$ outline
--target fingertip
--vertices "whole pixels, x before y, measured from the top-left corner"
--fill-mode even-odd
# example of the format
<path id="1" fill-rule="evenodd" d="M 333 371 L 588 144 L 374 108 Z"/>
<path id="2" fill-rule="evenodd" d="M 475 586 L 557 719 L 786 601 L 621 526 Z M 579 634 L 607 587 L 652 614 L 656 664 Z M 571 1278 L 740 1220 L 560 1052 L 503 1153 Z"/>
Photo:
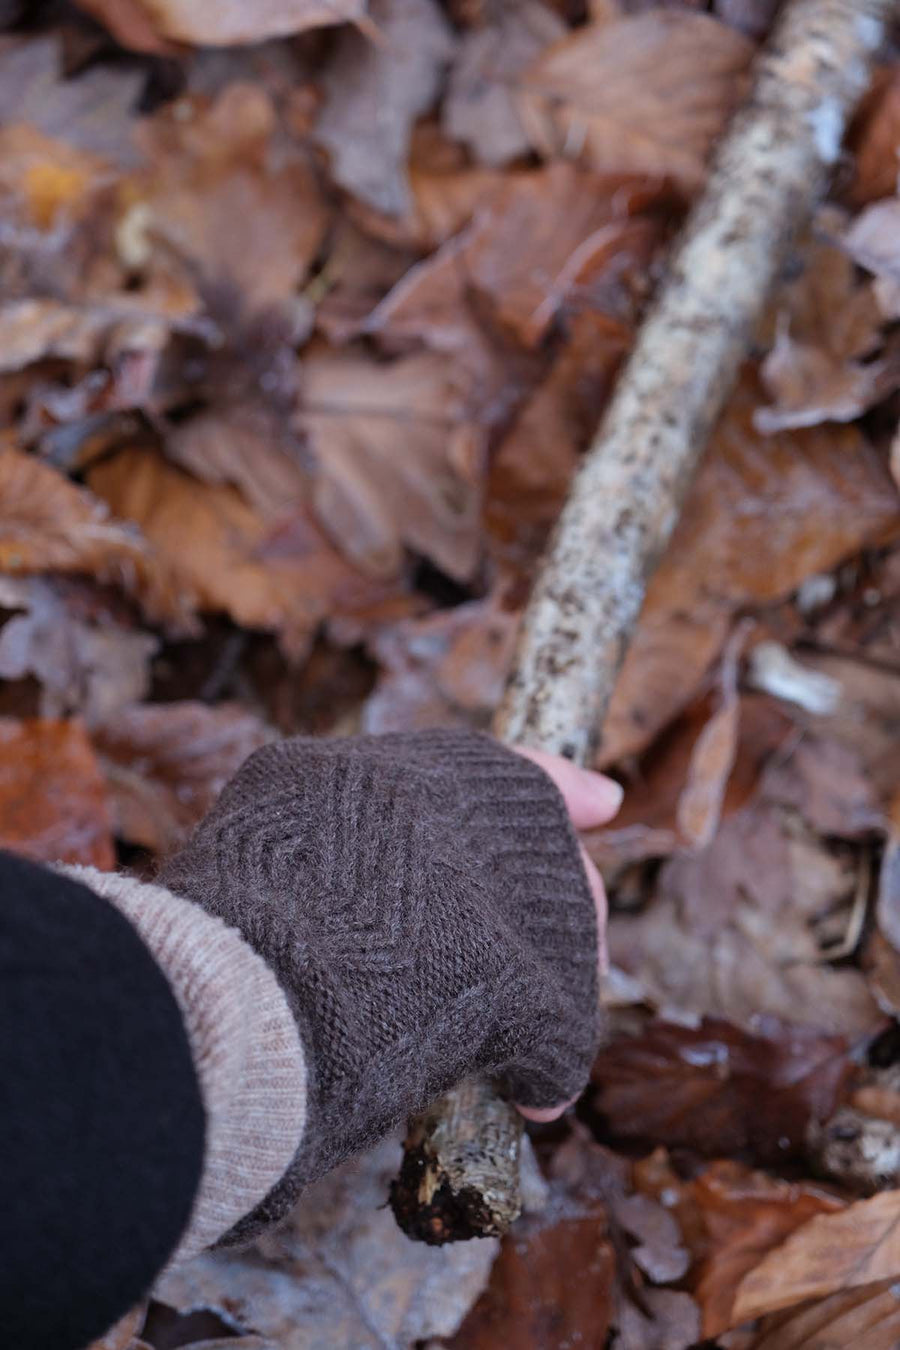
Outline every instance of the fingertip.
<path id="1" fill-rule="evenodd" d="M 549 775 L 564 798 L 569 813 L 576 828 L 584 829 L 596 827 L 607 823 L 617 814 L 624 797 L 624 789 L 617 781 L 593 770 L 584 768 L 560 756 L 527 747 L 514 747 L 524 756 L 540 766 Z"/>
<path id="2" fill-rule="evenodd" d="M 577 1096 L 555 1106 L 543 1108 L 526 1106 L 515 1103 L 515 1108 L 525 1119 L 535 1123 L 551 1123 L 559 1119 L 577 1100 Z"/>

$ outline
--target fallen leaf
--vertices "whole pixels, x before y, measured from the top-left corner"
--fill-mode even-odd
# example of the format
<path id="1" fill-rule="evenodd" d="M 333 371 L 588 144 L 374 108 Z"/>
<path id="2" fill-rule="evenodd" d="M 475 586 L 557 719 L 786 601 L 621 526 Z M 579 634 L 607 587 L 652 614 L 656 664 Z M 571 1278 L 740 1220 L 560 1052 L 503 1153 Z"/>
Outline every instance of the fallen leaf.
<path id="1" fill-rule="evenodd" d="M 186 95 L 139 123 L 139 141 L 149 162 L 148 170 L 123 188 L 118 243 L 133 271 L 168 276 L 180 267 L 188 284 L 200 285 L 216 304 L 216 317 L 221 324 L 236 307 L 239 316 L 270 308 L 292 319 L 291 298 L 316 257 L 330 216 L 311 164 L 302 148 L 283 143 L 271 97 L 260 86 L 235 82 L 213 98 Z"/>
<path id="2" fill-rule="evenodd" d="M 760 368 L 763 385 L 775 404 L 757 409 L 754 424 L 765 433 L 827 421 L 852 421 L 891 392 L 900 380 L 900 365 L 890 344 L 874 359 L 884 344 L 884 321 L 875 287 L 870 280 L 860 280 L 853 262 L 838 242 L 845 227 L 844 217 L 832 207 L 821 209 L 805 242 L 797 249 L 787 270 L 792 279 L 779 288 L 768 323 L 774 328 L 774 341 Z"/>
<path id="3" fill-rule="evenodd" d="M 735 609 L 769 604 L 790 594 L 807 576 L 826 571 L 869 541 L 886 540 L 900 523 L 893 485 L 879 457 L 855 428 L 833 425 L 763 436 L 753 428 L 753 414 L 759 395 L 753 373 L 748 370 L 718 425 L 667 552 L 648 587 L 646 599 L 604 723 L 599 764 L 606 765 L 641 751 L 692 697 L 723 644 Z"/>
<path id="4" fill-rule="evenodd" d="M 206 1254 L 163 1275 L 155 1292 L 159 1299 L 177 1309 L 206 1308 L 223 1313 L 229 1323 L 250 1327 L 281 1350 L 307 1350 L 314 1345 L 333 1350 L 379 1350 L 453 1334 L 486 1284 L 499 1244 L 493 1239 L 475 1240 L 437 1249 L 407 1240 L 386 1205 L 388 1186 L 399 1162 L 399 1142 L 391 1139 L 311 1187 L 285 1224 L 262 1237 L 248 1251 Z"/>
<path id="5" fill-rule="evenodd" d="M 708 693 L 692 703 L 654 743 L 629 775 L 625 801 L 611 826 L 585 833 L 585 844 L 593 860 L 607 873 L 629 863 L 671 855 L 684 841 L 679 834 L 677 814 L 696 748 L 714 710 Z M 721 820 L 745 806 L 755 795 L 771 758 L 794 732 L 793 724 L 770 698 L 745 693 L 740 699 L 734 767 L 724 787 Z"/>
<path id="6" fill-rule="evenodd" d="M 526 0 L 522 3 L 501 0 L 484 26 L 473 29 L 463 36 L 452 70 L 442 110 L 442 123 L 447 134 L 468 146 L 476 160 L 490 166 L 501 166 L 529 152 L 530 144 L 516 106 L 516 88 L 518 77 L 547 46 L 567 36 L 566 24 L 539 0 Z"/>
<path id="7" fill-rule="evenodd" d="M 568 1215 L 552 1208 L 548 1214 L 520 1219 L 513 1234 L 504 1241 L 486 1290 L 453 1339 L 446 1343 L 448 1350 L 494 1350 L 499 1345 L 515 1346 L 517 1350 L 547 1350 L 568 1345 L 604 1346 L 614 1315 L 615 1256 L 606 1229 L 603 1203 L 597 1200 L 573 1207 Z M 578 1271 L 577 1283 L 572 1280 L 573 1271 Z"/>
<path id="8" fill-rule="evenodd" d="M 224 704 L 211 707 L 195 701 L 166 704 L 144 703 L 121 709 L 93 729 L 92 738 L 108 788 L 117 837 L 164 857 L 181 844 L 210 808 L 226 783 L 252 752 L 273 739 L 274 733 L 260 719 L 237 705 Z"/>
<path id="9" fill-rule="evenodd" d="M 417 123 L 412 132 L 407 171 L 411 198 L 408 211 L 399 216 L 379 211 L 357 198 L 347 199 L 348 216 L 370 237 L 395 247 L 426 252 L 436 248 L 462 229 L 472 218 L 484 197 L 498 186 L 504 177 L 500 171 L 472 164 L 462 147 L 448 139 L 434 122 L 426 120 Z"/>
<path id="10" fill-rule="evenodd" d="M 601 313 L 587 310 L 572 315 L 563 344 L 546 379 L 530 394 L 491 460 L 486 515 L 493 545 L 505 559 L 522 562 L 530 571 L 561 508 L 581 454 L 590 442 L 632 337 L 628 326 Z"/>
<path id="11" fill-rule="evenodd" d="M 705 1234 L 706 1251 L 697 1274 L 695 1289 L 702 1310 L 704 1335 L 714 1337 L 745 1319 L 736 1314 L 735 1302 L 745 1281 L 791 1235 L 819 1216 L 839 1214 L 845 1203 L 822 1188 L 779 1180 L 730 1162 L 718 1162 L 709 1167 L 686 1188 L 689 1193 L 682 1201 L 698 1215 Z"/>
<path id="12" fill-rule="evenodd" d="M 547 51 L 520 77 L 518 105 L 533 146 L 547 158 L 563 155 L 583 159 L 599 172 L 644 173 L 673 176 L 688 191 L 695 191 L 703 181 L 707 155 L 742 93 L 745 73 L 755 47 L 743 35 L 710 17 L 685 10 L 659 8 L 637 16 L 586 25 Z"/>
<path id="13" fill-rule="evenodd" d="M 660 1288 L 641 1290 L 642 1309 L 634 1302 L 626 1302 L 621 1306 L 617 1321 L 619 1338 L 615 1345 L 623 1350 L 682 1350 L 696 1341 L 700 1334 L 700 1319 L 697 1306 L 691 1295 L 683 1291 Z"/>
<path id="14" fill-rule="evenodd" d="M 734 1325 L 810 1299 L 827 1296 L 848 1288 L 868 1285 L 896 1276 L 900 1259 L 900 1191 L 890 1191 L 850 1205 L 837 1213 L 818 1215 L 802 1226 L 749 1271 L 738 1286 L 732 1315 Z"/>
<path id="15" fill-rule="evenodd" d="M 877 73 L 871 90 L 858 112 L 847 138 L 848 149 L 852 151 L 853 178 L 848 195 L 854 207 L 864 206 L 895 193 L 900 172 L 900 68 L 895 64 Z"/>
<path id="16" fill-rule="evenodd" d="M 674 1217 L 663 1205 L 643 1194 L 635 1193 L 616 1197 L 612 1201 L 612 1210 L 616 1220 L 627 1232 L 635 1244 L 630 1249 L 630 1258 L 654 1284 L 678 1283 L 686 1274 L 691 1263 L 690 1255 L 682 1244 L 680 1230 Z"/>
<path id="17" fill-rule="evenodd" d="M 299 448 L 272 410 L 263 404 L 247 402 L 217 404 L 176 425 L 165 439 L 166 458 L 186 469 L 197 478 L 212 484 L 230 483 L 238 487 L 251 505 L 269 518 L 280 517 L 310 501 L 312 495 L 310 475 L 302 468 Z"/>
<path id="18" fill-rule="evenodd" d="M 802 654 L 802 666 L 811 673 L 829 680 L 835 692 L 828 709 L 810 710 L 801 706 L 792 708 L 794 720 L 805 729 L 845 747 L 863 768 L 878 811 L 883 812 L 900 784 L 896 754 L 895 726 L 900 704 L 900 675 L 889 663 L 884 666 L 838 652 L 811 650 Z"/>
<path id="19" fill-rule="evenodd" d="M 602 1050 L 593 1068 L 594 1104 L 615 1136 L 695 1150 L 707 1156 L 748 1153 L 757 1163 L 778 1163 L 804 1156 L 808 1124 L 826 1120 L 834 1110 L 851 1073 L 847 1043 L 842 1037 L 824 1035 L 813 1027 L 787 1025 L 774 1018 L 762 1018 L 754 1035 L 719 1019 L 704 1019 L 697 1028 L 656 1021 L 640 1036 L 616 1040 Z"/>
<path id="20" fill-rule="evenodd" d="M 854 1037 L 876 1030 L 882 1018 L 859 969 L 827 965 L 827 945 L 819 943 L 819 928 L 830 938 L 837 918 L 851 913 L 857 882 L 854 866 L 776 808 L 751 804 L 724 821 L 710 847 L 703 854 L 674 856 L 663 866 L 656 895 L 639 914 L 613 914 L 608 928 L 611 962 L 641 983 L 645 999 L 681 1020 L 688 1014 L 720 1017 L 752 1031 L 759 1016 L 767 1012 L 789 1023 L 804 1019 L 804 1009 L 815 1008 L 820 1031 Z"/>
<path id="21" fill-rule="evenodd" d="M 749 1339 L 746 1350 L 860 1350 L 895 1350 L 900 1340 L 900 1306 L 898 1302 L 896 1279 L 891 1279 L 836 1293 L 815 1302 L 763 1318 L 758 1334 Z"/>
<path id="22" fill-rule="evenodd" d="M 103 606 L 96 614 L 77 589 L 35 577 L 17 579 L 0 575 L 0 607 L 16 612 L 0 628 L 0 679 L 15 680 L 31 674 L 41 683 L 40 714 L 49 719 L 80 712 L 90 725 L 117 712 L 120 707 L 145 697 L 150 683 L 149 661 L 160 646 L 154 635 L 121 627 Z"/>
<path id="23" fill-rule="evenodd" d="M 0 125 L 0 200 L 8 221 L 52 236 L 57 249 L 61 238 L 85 221 L 99 206 L 98 198 L 108 186 L 112 175 L 108 164 L 99 156 L 83 151 L 67 141 L 47 135 L 28 122 Z"/>
<path id="24" fill-rule="evenodd" d="M 747 630 L 740 625 L 726 647 L 719 682 L 719 705 L 699 734 L 692 751 L 686 780 L 678 801 L 677 820 L 680 833 L 689 846 L 695 849 L 702 849 L 710 844 L 720 822 L 728 782 L 734 766 L 739 744 L 740 726 L 740 703 L 737 686 L 739 654 L 747 638 Z"/>
<path id="25" fill-rule="evenodd" d="M 101 581 L 116 583 L 131 594 L 139 593 L 149 612 L 186 630 L 191 609 L 175 587 L 166 567 L 159 562 L 138 530 L 121 521 L 111 519 L 108 507 L 93 494 L 74 484 L 39 459 L 9 446 L 0 449 L 0 570 L 14 575 L 53 572 L 82 573 Z"/>
<path id="26" fill-rule="evenodd" d="M 138 69 L 99 63 L 69 78 L 63 76 L 60 37 L 31 35 L 26 38 L 7 38 L 0 40 L 0 125 L 18 123 L 117 165 L 132 166 L 140 159 L 132 138 L 133 112 L 147 76 Z"/>
<path id="27" fill-rule="evenodd" d="M 127 449 L 91 468 L 87 478 L 92 489 L 120 518 L 135 523 L 175 582 L 182 597 L 200 609 L 225 611 L 240 625 L 277 632 L 287 650 L 297 656 L 306 651 L 320 622 L 335 610 L 352 610 L 372 597 L 374 588 L 326 541 L 311 519 L 301 514 L 289 514 L 277 528 L 257 513 L 231 485 L 204 485 L 151 450 Z"/>
<path id="28" fill-rule="evenodd" d="M 889 359 L 862 364 L 844 360 L 823 349 L 795 342 L 783 331 L 762 364 L 761 373 L 768 392 L 776 401 L 775 406 L 758 408 L 754 422 L 763 433 L 770 433 L 792 427 L 809 427 L 825 421 L 849 422 L 859 417 L 872 406 L 886 398 L 900 383 L 900 365 Z"/>
<path id="29" fill-rule="evenodd" d="M 405 243 L 373 238 L 347 218 L 340 218 L 331 236 L 331 246 L 321 278 L 327 290 L 315 309 L 315 327 L 333 346 L 341 345 L 359 336 L 370 313 L 416 261 L 418 255 Z"/>
<path id="30" fill-rule="evenodd" d="M 486 306 L 496 324 L 528 348 L 537 347 L 567 300 L 586 288 L 586 278 L 606 277 L 609 292 L 594 306 L 617 318 L 616 308 L 628 314 L 628 273 L 645 267 L 660 236 L 656 226 L 635 216 L 661 194 L 661 185 L 638 179 L 600 178 L 573 165 L 556 163 L 539 170 L 509 175 L 480 201 L 472 226 L 408 274 L 371 315 L 368 331 L 395 340 L 417 336 L 440 349 L 460 351 L 470 339 L 472 324 L 471 305 L 479 301 Z"/>
<path id="31" fill-rule="evenodd" d="M 167 43 L 174 42 L 209 46 L 242 45 L 360 19 L 365 15 L 366 0 L 257 0 L 249 10 L 240 0 L 78 0 L 79 4 L 108 26 L 119 42 L 138 51 L 167 52 Z"/>
<path id="32" fill-rule="evenodd" d="M 819 834 L 849 839 L 863 838 L 882 828 L 884 817 L 872 783 L 861 757 L 855 748 L 824 736 L 806 735 L 786 758 L 776 757 L 766 770 L 763 790 L 766 800 L 794 807 Z"/>
<path id="33" fill-rule="evenodd" d="M 94 752 L 82 723 L 75 721 L 0 718 L 0 846 L 42 863 L 67 862 L 90 864 L 109 871 L 116 865 L 104 781 Z"/>
<path id="34" fill-rule="evenodd" d="M 313 495 L 317 514 L 334 541 L 354 563 L 377 576 L 395 575 L 402 565 L 404 545 L 431 559 L 439 568 L 460 582 L 472 579 L 480 554 L 480 510 L 483 487 L 485 435 L 466 407 L 466 397 L 446 360 L 428 352 L 386 365 L 356 353 L 324 352 L 307 356 L 302 365 L 300 425 L 305 432 L 318 469 Z"/>
<path id="35" fill-rule="evenodd" d="M 403 621 L 386 627 L 371 641 L 371 649 L 382 670 L 379 681 L 363 712 L 363 730 L 375 734 L 405 729 L 458 724 L 485 728 L 499 701 L 512 659 L 519 615 L 506 610 L 498 597 L 466 603 L 424 618 Z"/>
<path id="36" fill-rule="evenodd" d="M 334 181 L 365 202 L 390 215 L 403 215 L 410 207 L 410 191 L 405 169 L 413 121 L 431 105 L 438 91 L 441 72 L 454 52 L 453 34 L 434 0 L 372 0 L 371 17 L 378 34 L 346 28 L 321 81 L 324 101 L 315 126 L 314 137 L 329 153 Z"/>

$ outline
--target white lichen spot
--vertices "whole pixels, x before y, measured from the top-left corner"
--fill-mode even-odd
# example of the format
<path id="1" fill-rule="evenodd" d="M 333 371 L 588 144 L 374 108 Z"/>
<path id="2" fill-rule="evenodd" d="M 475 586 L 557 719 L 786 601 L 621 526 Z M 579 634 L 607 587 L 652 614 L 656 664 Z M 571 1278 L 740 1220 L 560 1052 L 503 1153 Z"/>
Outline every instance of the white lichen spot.
<path id="1" fill-rule="evenodd" d="M 810 123 L 817 151 L 821 160 L 828 165 L 837 161 L 843 135 L 844 119 L 840 103 L 835 98 L 824 98 L 810 114 Z"/>

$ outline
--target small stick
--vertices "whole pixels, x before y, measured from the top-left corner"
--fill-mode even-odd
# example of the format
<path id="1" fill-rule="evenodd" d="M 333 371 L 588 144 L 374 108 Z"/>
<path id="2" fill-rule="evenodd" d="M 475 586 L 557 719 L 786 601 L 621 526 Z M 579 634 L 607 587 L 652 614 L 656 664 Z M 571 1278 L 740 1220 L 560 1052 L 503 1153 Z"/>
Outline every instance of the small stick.
<path id="1" fill-rule="evenodd" d="M 619 383 L 559 518 L 527 609 L 513 671 L 493 728 L 502 740 L 558 752 L 580 763 L 593 762 L 607 705 L 641 606 L 648 577 L 667 545 L 712 426 L 730 390 L 791 239 L 807 220 L 825 188 L 849 116 L 867 84 L 869 66 L 895 0 L 787 0 L 770 42 L 758 60 L 751 94 L 720 143 L 704 192 L 693 210 Z M 393 1203 L 402 1227 L 412 1235 L 434 1242 L 501 1232 L 518 1212 L 518 1141 L 522 1125 L 510 1107 L 502 1129 L 496 1100 L 489 1089 L 466 1087 L 442 1099 L 412 1130 Z M 484 1140 L 490 1175 L 476 1146 Z M 473 1155 L 479 1162 L 473 1175 L 466 1164 Z"/>

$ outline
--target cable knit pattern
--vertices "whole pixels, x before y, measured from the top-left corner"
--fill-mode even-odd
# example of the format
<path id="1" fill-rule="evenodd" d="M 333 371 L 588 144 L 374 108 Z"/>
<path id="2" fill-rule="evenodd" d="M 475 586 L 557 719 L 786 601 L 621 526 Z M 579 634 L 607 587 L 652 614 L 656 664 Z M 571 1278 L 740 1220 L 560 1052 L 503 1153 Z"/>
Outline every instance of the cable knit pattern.
<path id="1" fill-rule="evenodd" d="M 305 1122 L 306 1072 L 298 1031 L 283 991 L 265 962 L 232 927 L 160 886 L 84 866 L 62 865 L 58 868 L 113 903 L 133 924 L 168 979 L 184 1019 L 206 1111 L 206 1141 L 203 1174 L 189 1225 L 170 1264 L 187 1259 L 217 1241 L 264 1198 L 292 1162 Z"/>
<path id="2" fill-rule="evenodd" d="M 302 1186 L 377 1138 L 470 1072 L 495 1074 L 523 1105 L 551 1105 L 573 1096 L 585 1083 L 598 1038 L 596 917 L 576 838 L 561 797 L 544 770 L 485 737 L 453 730 L 337 740 L 295 739 L 264 747 L 249 758 L 185 848 L 160 873 L 165 884 L 236 926 L 276 971 L 294 1012 L 308 1056 L 307 1126 L 287 1176 L 225 1241 L 240 1240 L 284 1214 Z"/>

